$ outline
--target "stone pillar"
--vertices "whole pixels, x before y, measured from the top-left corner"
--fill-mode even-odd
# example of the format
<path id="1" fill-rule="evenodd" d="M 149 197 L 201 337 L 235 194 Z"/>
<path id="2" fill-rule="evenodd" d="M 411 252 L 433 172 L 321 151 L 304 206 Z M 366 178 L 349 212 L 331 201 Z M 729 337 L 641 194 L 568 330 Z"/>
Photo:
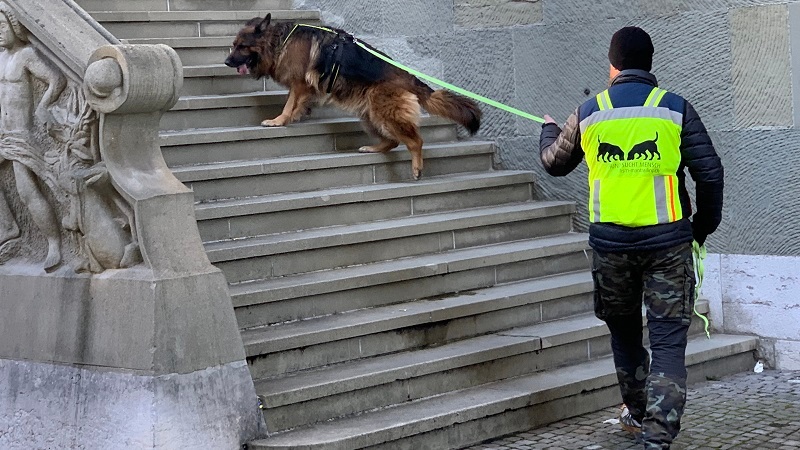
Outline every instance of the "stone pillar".
<path id="1" fill-rule="evenodd" d="M 53 91 L 47 102 L 23 81 L 15 84 L 15 104 L 34 104 L 37 115 L 26 122 L 0 120 L 4 138 L 0 144 L 0 193 L 6 201 L 0 214 L 4 224 L 18 224 L 2 245 L 0 256 L 0 449 L 237 449 L 265 431 L 224 276 L 207 258 L 196 226 L 192 193 L 173 176 L 163 160 L 158 142 L 158 126 L 161 115 L 175 104 L 182 82 L 182 67 L 173 49 L 160 45 L 117 45 L 98 48 L 90 59 L 82 84 L 64 75 L 25 40 L 17 46 L 0 52 L 0 70 L 7 74 L 36 59 L 37 67 L 27 70 Z M 25 177 L 33 177 L 44 206 L 23 199 Z M 24 33 L 11 10 L 0 3 L 0 10 L 19 39 Z M 54 221 L 35 220 L 46 209 Z M 54 254 L 50 241 L 60 242 L 59 259 Z M 25 59 L 12 60 L 15 51 L 27 51 Z"/>

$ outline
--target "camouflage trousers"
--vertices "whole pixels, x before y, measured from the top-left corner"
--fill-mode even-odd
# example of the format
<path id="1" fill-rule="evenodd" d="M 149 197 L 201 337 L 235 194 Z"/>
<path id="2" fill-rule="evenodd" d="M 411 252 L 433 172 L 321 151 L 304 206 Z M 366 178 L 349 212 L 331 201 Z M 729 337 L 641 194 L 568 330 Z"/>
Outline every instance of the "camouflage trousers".
<path id="1" fill-rule="evenodd" d="M 685 244 L 665 250 L 648 252 L 607 253 L 595 252 L 592 270 L 595 288 L 595 314 L 606 322 L 611 333 L 611 343 L 622 399 L 635 419 L 641 423 L 646 449 L 668 449 L 680 430 L 680 423 L 686 400 L 686 380 L 685 353 L 693 310 L 695 281 L 691 245 Z M 642 321 L 642 303 L 646 309 L 648 334 L 651 356 L 645 348 Z"/>

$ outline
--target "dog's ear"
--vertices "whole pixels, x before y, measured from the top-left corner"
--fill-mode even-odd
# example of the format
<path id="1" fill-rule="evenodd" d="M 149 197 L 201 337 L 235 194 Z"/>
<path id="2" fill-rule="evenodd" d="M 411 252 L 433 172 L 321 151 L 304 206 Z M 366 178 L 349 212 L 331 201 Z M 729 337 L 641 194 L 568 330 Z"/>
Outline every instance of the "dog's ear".
<path id="1" fill-rule="evenodd" d="M 264 19 L 258 24 L 256 28 L 256 32 L 261 34 L 265 33 L 271 21 L 271 13 L 268 13 Z"/>

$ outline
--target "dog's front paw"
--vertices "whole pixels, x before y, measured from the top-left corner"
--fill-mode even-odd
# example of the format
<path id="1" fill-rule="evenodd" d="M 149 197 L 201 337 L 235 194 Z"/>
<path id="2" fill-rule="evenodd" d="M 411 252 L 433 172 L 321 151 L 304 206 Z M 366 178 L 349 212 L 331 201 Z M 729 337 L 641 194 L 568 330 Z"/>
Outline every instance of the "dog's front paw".
<path id="1" fill-rule="evenodd" d="M 266 127 L 281 127 L 286 125 L 287 121 L 288 120 L 281 118 L 283 117 L 278 117 L 278 118 L 267 120 L 262 121 L 261 126 Z"/>

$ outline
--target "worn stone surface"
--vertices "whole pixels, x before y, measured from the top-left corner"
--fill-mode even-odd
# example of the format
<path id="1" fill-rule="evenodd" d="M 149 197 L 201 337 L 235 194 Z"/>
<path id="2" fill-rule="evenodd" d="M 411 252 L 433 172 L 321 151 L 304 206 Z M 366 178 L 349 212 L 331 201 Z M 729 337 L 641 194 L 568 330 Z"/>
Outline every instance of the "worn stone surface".
<path id="1" fill-rule="evenodd" d="M 762 337 L 760 354 L 772 367 L 790 370 L 799 370 L 800 338 L 796 324 L 800 318 L 800 303 L 796 294 L 800 289 L 800 274 L 796 271 L 800 264 L 797 257 L 734 255 L 709 254 L 705 261 L 705 275 L 700 296 L 709 302 L 710 316 L 713 328 L 721 332 L 740 334 L 756 334 Z"/>
<path id="2" fill-rule="evenodd" d="M 681 433 L 671 447 L 675 450 L 722 448 L 749 449 L 795 449 L 800 447 L 800 383 L 800 372 L 782 371 L 766 371 L 760 374 L 747 373 L 710 381 L 688 388 L 687 408 L 683 420 Z M 615 423 L 605 421 L 618 419 L 619 409 L 609 408 L 604 410 L 556 423 L 552 425 L 474 446 L 467 450 L 532 450 L 536 449 L 567 450 L 607 450 L 641 449 L 642 445 L 637 443 Z"/>
<path id="3" fill-rule="evenodd" d="M 776 130 L 748 130 L 711 132 L 711 136 L 725 167 L 725 179 L 726 183 L 722 224 L 716 233 L 710 236 L 708 243 L 710 250 L 719 253 L 744 254 L 767 254 L 787 256 L 800 256 L 800 230 L 798 226 L 800 207 L 791 187 L 800 179 L 800 154 L 794 150 L 794 144 L 800 136 L 800 132 L 793 129 Z M 756 148 L 763 148 L 764 152 L 752 152 Z"/>
<path id="4" fill-rule="evenodd" d="M 0 448 L 11 450 L 37 448 L 54 450 L 82 448 L 149 448 L 182 449 L 208 448 L 234 450 L 240 449 L 242 443 L 263 435 L 262 422 L 248 368 L 244 362 L 232 363 L 181 375 L 152 376 L 123 371 L 0 359 L 0 421 L 3 425 L 0 435 Z"/>
<path id="5" fill-rule="evenodd" d="M 543 10 L 541 0 L 456 0 L 454 4 L 455 12 L 455 21 L 458 26 L 469 28 L 481 28 L 536 24 L 541 22 Z"/>
<path id="6" fill-rule="evenodd" d="M 722 264 L 723 275 L 722 282 L 724 322 L 726 329 L 732 332 L 754 333 L 765 337 L 783 340 L 800 341 L 800 328 L 796 327 L 800 320 L 800 299 L 796 296 L 800 288 L 800 276 L 797 272 L 798 257 L 744 256 L 730 255 L 723 257 Z"/>
<path id="7" fill-rule="evenodd" d="M 789 17 L 787 4 L 779 5 L 739 8 L 731 10 L 730 15 L 732 63 L 732 76 L 734 95 L 735 124 L 737 128 L 764 126 L 792 126 L 794 122 L 793 117 L 792 83 L 790 70 L 791 62 L 789 39 Z"/>

